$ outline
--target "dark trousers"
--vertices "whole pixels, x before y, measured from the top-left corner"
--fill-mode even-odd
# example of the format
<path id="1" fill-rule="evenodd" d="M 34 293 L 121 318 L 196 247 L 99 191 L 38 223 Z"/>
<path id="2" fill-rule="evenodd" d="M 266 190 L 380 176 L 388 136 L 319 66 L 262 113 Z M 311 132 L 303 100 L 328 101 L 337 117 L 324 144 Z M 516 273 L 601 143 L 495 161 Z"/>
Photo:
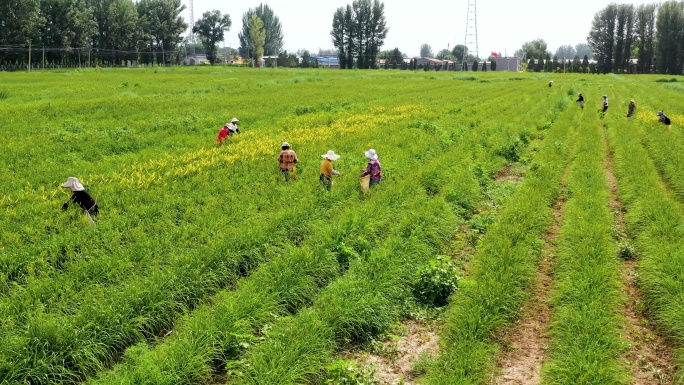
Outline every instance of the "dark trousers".
<path id="1" fill-rule="evenodd" d="M 320 174 L 320 178 L 319 179 L 324 188 L 328 191 L 330 191 L 331 190 L 332 180 L 331 178 L 324 175 L 325 174 Z"/>

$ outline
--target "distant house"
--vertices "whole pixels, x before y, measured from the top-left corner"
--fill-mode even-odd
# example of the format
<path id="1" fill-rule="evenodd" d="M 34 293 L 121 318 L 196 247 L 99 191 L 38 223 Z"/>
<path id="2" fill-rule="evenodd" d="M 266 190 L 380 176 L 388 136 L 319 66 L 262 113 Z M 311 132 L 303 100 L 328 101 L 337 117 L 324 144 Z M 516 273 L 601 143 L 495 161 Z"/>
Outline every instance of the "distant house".
<path id="1" fill-rule="evenodd" d="M 206 56 L 207 55 L 201 54 L 197 54 L 195 55 L 189 54 L 184 61 L 185 66 L 186 65 L 201 65 L 207 63 L 209 63 L 209 61 Z"/>
<path id="2" fill-rule="evenodd" d="M 521 59 L 516 57 L 495 57 L 491 58 L 496 62 L 496 71 L 520 72 L 521 66 Z M 488 68 L 491 68 L 491 63 L 489 63 Z"/>
<path id="3" fill-rule="evenodd" d="M 340 69 L 340 67 L 339 58 L 335 56 L 313 56 L 309 59 L 317 61 L 319 68 L 323 68 Z"/>

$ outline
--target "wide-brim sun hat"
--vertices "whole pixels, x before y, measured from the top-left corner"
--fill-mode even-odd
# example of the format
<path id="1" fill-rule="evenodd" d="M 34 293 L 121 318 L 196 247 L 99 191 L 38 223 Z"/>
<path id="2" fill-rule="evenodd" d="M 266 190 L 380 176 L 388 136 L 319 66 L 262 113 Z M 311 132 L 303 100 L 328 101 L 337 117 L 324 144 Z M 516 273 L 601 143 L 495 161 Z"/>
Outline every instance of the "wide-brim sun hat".
<path id="1" fill-rule="evenodd" d="M 282 147 L 290 147 L 290 144 L 287 142 L 283 142 L 281 146 Z"/>
<path id="2" fill-rule="evenodd" d="M 236 118 L 232 118 L 231 123 L 239 122 L 240 121 Z"/>
<path id="3" fill-rule="evenodd" d="M 664 114 L 662 110 L 660 111 L 658 111 L 657 116 L 660 116 Z"/>
<path id="4" fill-rule="evenodd" d="M 373 149 L 367 150 L 369 151 L 364 152 L 364 155 L 371 160 L 377 160 L 378 158 L 376 151 Z"/>
<path id="5" fill-rule="evenodd" d="M 336 154 L 335 154 L 333 150 L 328 150 L 328 152 L 326 154 L 320 155 L 324 158 L 328 159 L 332 161 L 336 160 L 340 158 L 340 155 Z"/>
<path id="6" fill-rule="evenodd" d="M 603 95 L 603 98 L 606 99 L 609 97 L 607 95 Z"/>
<path id="7" fill-rule="evenodd" d="M 65 188 L 69 188 L 73 191 L 83 191 L 85 190 L 83 186 L 76 177 L 69 177 L 66 182 L 65 182 L 60 186 Z"/>

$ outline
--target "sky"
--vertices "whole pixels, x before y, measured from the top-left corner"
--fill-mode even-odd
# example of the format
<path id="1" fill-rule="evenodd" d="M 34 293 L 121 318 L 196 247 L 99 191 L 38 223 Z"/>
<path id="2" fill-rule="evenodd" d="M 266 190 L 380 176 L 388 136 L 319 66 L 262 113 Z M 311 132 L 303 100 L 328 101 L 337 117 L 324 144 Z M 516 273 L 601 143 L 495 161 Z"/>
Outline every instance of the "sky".
<path id="1" fill-rule="evenodd" d="M 487 58 L 492 51 L 511 56 L 525 42 L 541 38 L 548 42 L 548 48 L 553 54 L 559 46 L 585 43 L 594 15 L 615 0 L 577 0 L 561 2 L 552 0 L 542 1 L 507 1 L 479 0 L 477 6 L 478 55 Z M 320 49 L 334 49 L 330 36 L 333 15 L 337 8 L 351 4 L 354 0 L 194 0 L 194 20 L 201 18 L 202 13 L 209 10 L 219 10 L 230 15 L 232 23 L 230 30 L 225 34 L 225 47 L 239 47 L 238 33 L 242 30 L 242 17 L 245 12 L 261 3 L 268 4 L 280 19 L 284 38 L 284 49 L 290 52 L 305 48 L 314 54 Z M 381 0 L 385 5 L 385 15 L 389 30 L 381 51 L 397 48 L 410 57 L 419 56 L 421 44 L 429 44 L 436 55 L 441 50 L 465 42 L 468 0 Z M 184 19 L 190 23 L 189 0 L 182 0 L 188 9 L 184 10 Z M 648 1 L 619 0 L 620 3 L 631 3 L 637 6 Z M 476 48 L 469 45 L 470 53 Z"/>

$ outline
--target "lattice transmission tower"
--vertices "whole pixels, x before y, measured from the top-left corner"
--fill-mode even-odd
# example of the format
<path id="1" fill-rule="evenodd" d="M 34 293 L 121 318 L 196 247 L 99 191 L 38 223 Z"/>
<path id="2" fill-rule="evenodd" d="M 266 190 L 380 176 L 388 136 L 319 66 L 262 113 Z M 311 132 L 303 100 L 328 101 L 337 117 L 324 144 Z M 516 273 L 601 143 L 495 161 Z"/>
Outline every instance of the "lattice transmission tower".
<path id="1" fill-rule="evenodd" d="M 467 17 L 466 25 L 465 42 L 465 48 L 463 54 L 462 62 L 465 63 L 465 59 L 468 53 L 468 47 L 475 47 L 475 52 L 474 56 L 478 58 L 479 50 L 478 42 L 477 25 L 477 0 L 468 0 Z"/>
<path id="2" fill-rule="evenodd" d="M 193 56 L 195 53 L 196 43 L 194 29 L 195 24 L 194 13 L 194 7 L 193 0 L 189 0 L 190 25 L 191 43 L 192 41 L 193 47 Z"/>

